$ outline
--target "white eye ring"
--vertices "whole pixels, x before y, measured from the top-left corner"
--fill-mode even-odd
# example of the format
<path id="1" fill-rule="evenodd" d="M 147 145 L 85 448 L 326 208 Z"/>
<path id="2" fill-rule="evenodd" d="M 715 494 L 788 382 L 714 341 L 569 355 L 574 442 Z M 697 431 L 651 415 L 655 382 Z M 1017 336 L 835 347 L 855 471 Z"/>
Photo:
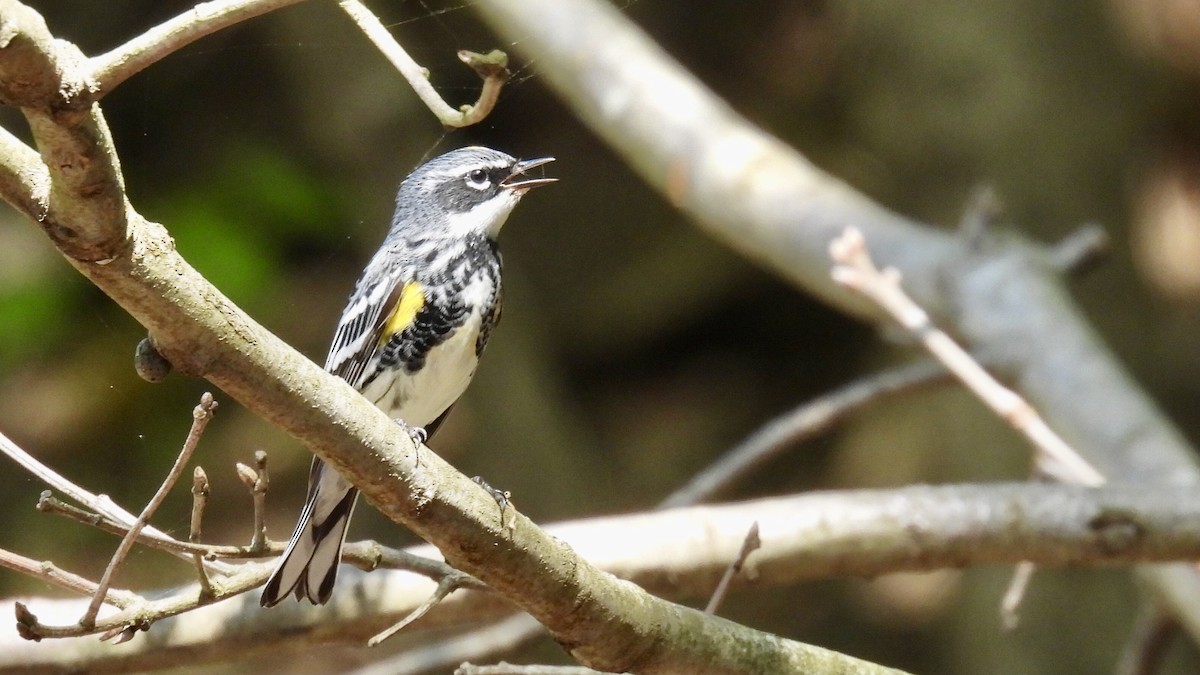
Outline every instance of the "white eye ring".
<path id="1" fill-rule="evenodd" d="M 491 182 L 486 171 L 482 169 L 474 169 L 467 174 L 466 179 L 467 185 L 478 190 L 484 190 L 490 187 Z"/>

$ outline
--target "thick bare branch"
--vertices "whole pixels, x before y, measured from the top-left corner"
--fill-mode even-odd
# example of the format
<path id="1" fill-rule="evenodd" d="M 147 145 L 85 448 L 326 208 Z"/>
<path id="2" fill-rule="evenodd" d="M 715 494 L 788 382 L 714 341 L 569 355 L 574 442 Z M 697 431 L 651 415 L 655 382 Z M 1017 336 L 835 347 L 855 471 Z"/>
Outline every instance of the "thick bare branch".
<path id="1" fill-rule="evenodd" d="M 17 0 L 0 0 L 0 102 L 17 107 L 43 109 L 86 108 L 90 91 L 84 71 L 79 67 L 85 60 L 83 54 L 71 43 L 55 41 L 41 15 Z"/>
<path id="2" fill-rule="evenodd" d="M 1043 566 L 1122 564 L 1137 561 L 1192 559 L 1200 555 L 1200 494 L 1188 489 L 1143 490 L 1132 486 L 1092 488 L 1021 483 L 1017 484 L 913 487 L 894 490 L 835 492 L 562 523 L 545 528 L 605 571 L 632 581 L 656 594 L 682 599 L 707 597 L 743 546 L 749 523 L 759 521 L 762 545 L 749 560 L 756 586 L 771 586 L 836 576 L 877 576 L 884 573 L 1032 560 Z M 358 644 L 427 601 L 435 583 L 405 572 L 344 570 L 339 582 L 343 589 L 324 610 L 295 604 L 279 606 L 264 618 L 253 597 L 246 595 L 157 623 L 156 641 L 134 640 L 117 653 L 109 649 L 66 657 L 52 645 L 26 643 L 0 633 L 0 674 L 33 664 L 52 672 L 87 666 L 98 668 L 119 658 L 132 667 L 186 652 L 193 663 L 246 656 L 290 644 L 337 641 Z M 513 606 L 494 594 L 459 591 L 429 611 L 419 624 L 430 629 L 510 614 Z M 82 600 L 68 613 L 59 602 L 39 600 L 26 602 L 45 624 L 51 616 L 65 616 L 68 624 L 82 612 Z M 234 582 L 244 589 L 263 582 L 270 566 L 253 564 Z M 178 601 L 198 601 L 196 585 L 175 592 L 160 608 L 179 609 Z M 421 546 L 407 552 L 424 556 L 437 555 L 433 547 Z M 364 613 L 363 597 L 372 598 L 371 613 Z M 734 586 L 752 582 L 735 578 Z"/>

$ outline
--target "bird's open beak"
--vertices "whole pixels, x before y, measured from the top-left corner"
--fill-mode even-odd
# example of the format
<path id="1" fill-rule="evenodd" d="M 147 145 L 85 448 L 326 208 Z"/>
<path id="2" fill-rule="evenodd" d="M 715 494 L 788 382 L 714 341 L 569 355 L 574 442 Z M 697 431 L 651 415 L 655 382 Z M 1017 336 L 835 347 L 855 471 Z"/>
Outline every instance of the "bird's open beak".
<path id="1" fill-rule="evenodd" d="M 554 157 L 539 158 L 519 161 L 513 165 L 512 172 L 500 182 L 500 186 L 506 189 L 524 192 L 533 188 L 557 182 L 557 178 L 529 178 L 522 180 L 518 180 L 527 171 L 554 161 Z"/>

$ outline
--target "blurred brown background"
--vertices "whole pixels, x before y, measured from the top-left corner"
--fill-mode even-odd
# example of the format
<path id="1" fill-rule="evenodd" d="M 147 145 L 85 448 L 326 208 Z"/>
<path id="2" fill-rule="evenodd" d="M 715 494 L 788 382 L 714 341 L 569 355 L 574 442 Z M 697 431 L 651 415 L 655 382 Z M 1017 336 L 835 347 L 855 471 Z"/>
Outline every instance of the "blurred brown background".
<path id="1" fill-rule="evenodd" d="M 371 4 L 453 105 L 474 100 L 478 79 L 454 59 L 456 49 L 509 48 L 515 74 L 495 114 L 479 127 L 445 134 L 380 55 L 330 2 L 308 3 L 256 19 L 198 42 L 132 79 L 104 101 L 133 202 L 142 213 L 167 225 L 184 256 L 268 328 L 320 363 L 346 294 L 387 227 L 396 183 L 425 157 L 462 145 L 484 143 L 524 157 L 553 153 L 559 185 L 535 194 L 518 209 L 503 233 L 507 291 L 505 317 L 474 384 L 433 446 L 465 472 L 510 490 L 522 511 L 538 521 L 646 509 L 768 418 L 843 381 L 914 355 L 812 301 L 708 240 L 640 182 L 554 99 L 530 64 L 476 22 L 468 4 L 411 1 Z M 1191 438 L 1198 438 L 1200 249 L 1200 10 L 1164 0 L 892 3 L 868 0 L 640 0 L 623 10 L 738 110 L 888 207 L 941 226 L 953 227 L 973 186 L 990 182 L 1006 204 L 1005 218 L 1036 239 L 1054 242 L 1085 222 L 1100 222 L 1114 240 L 1110 258 L 1074 286 L 1078 299 L 1131 370 Z M 181 444 L 204 383 L 177 375 L 154 387 L 135 376 L 130 357 L 144 330 L 65 264 L 36 228 L 7 210 L 0 213 L 0 430 L 68 476 L 136 511 L 153 492 Z M 921 673 L 1086 674 L 1110 671 L 1138 606 L 1133 584 L 1122 571 L 1051 571 L 1038 574 L 1015 633 L 1002 632 L 996 609 L 1010 570 L 990 568 L 866 581 L 844 580 L 736 593 L 723 613 L 737 621 Z M 1028 451 L 967 395 L 945 389 L 876 408 L 838 433 L 798 449 L 728 493 L 729 498 L 828 488 L 1024 478 Z M 249 541 L 250 502 L 232 466 L 265 448 L 272 465 L 271 534 L 287 537 L 302 499 L 309 457 L 304 449 L 215 391 L 222 405 L 197 455 L 214 483 L 205 535 L 212 541 Z M 40 485 L 5 460 L 0 471 L 0 546 L 97 577 L 116 540 L 33 511 Z M 98 54 L 190 6 L 175 0 L 33 0 L 56 34 Z M 144 550 L 133 555 L 120 582 L 127 586 L 163 586 L 190 580 L 190 568 Z M 364 507 L 351 534 L 400 545 L 412 537 Z M 180 486 L 154 524 L 185 537 L 190 499 Z M 1197 649 L 1181 640 L 1170 650 L 1168 674 L 1200 671 Z M 57 592 L 7 572 L 0 579 L 4 595 Z M 20 118 L 4 110 L 4 126 L 24 134 Z"/>

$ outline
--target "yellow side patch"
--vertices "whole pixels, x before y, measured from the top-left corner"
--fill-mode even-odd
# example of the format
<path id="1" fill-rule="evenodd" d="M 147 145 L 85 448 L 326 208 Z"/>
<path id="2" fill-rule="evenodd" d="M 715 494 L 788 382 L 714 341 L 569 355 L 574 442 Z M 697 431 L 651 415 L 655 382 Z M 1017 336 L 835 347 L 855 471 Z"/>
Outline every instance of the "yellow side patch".
<path id="1" fill-rule="evenodd" d="M 423 290 L 420 284 L 414 281 L 410 281 L 405 284 L 391 313 L 384 324 L 379 340 L 381 346 L 387 342 L 392 336 L 401 332 L 413 323 L 418 313 L 425 305 L 425 298 Z"/>

